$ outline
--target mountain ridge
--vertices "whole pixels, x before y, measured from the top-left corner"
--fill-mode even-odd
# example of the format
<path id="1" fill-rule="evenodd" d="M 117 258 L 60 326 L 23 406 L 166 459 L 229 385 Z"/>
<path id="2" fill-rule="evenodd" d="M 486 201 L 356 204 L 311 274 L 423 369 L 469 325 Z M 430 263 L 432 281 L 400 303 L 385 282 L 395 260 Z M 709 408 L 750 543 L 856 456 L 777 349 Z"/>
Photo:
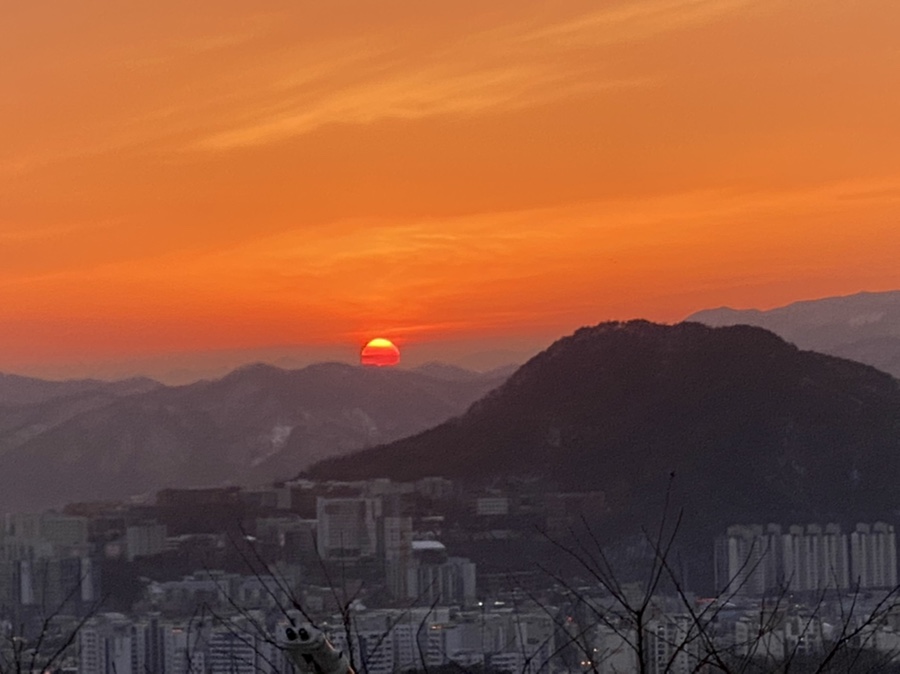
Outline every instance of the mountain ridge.
<path id="1" fill-rule="evenodd" d="M 635 525 L 636 513 L 659 501 L 673 472 L 680 499 L 700 527 L 712 530 L 739 521 L 778 520 L 794 516 L 827 517 L 842 510 L 881 515 L 893 510 L 893 484 L 900 480 L 900 388 L 895 378 L 867 365 L 799 349 L 769 331 L 749 326 L 715 328 L 688 322 L 666 327 L 641 320 L 582 328 L 531 359 L 498 388 L 474 404 L 467 413 L 420 434 L 345 457 L 321 462 L 304 473 L 312 478 L 357 479 L 379 476 L 407 480 L 436 474 L 476 485 L 512 476 L 539 477 L 571 490 L 605 490 L 613 518 Z"/>
<path id="2" fill-rule="evenodd" d="M 134 377 L 112 381 L 92 379 L 48 380 L 14 374 L 0 373 L 0 405 L 12 405 L 42 403 L 57 398 L 91 392 L 118 395 L 127 395 L 144 392 L 163 386 L 160 382 L 147 377 Z"/>
<path id="3" fill-rule="evenodd" d="M 249 364 L 221 378 L 177 386 L 160 386 L 130 395 L 117 396 L 105 390 L 90 390 L 28 404 L 0 405 L 0 510 L 38 509 L 90 498 L 124 498 L 166 487 L 261 483 L 285 478 L 298 464 L 413 434 L 462 412 L 475 400 L 502 381 L 501 377 L 476 375 L 463 381 L 440 379 L 410 370 L 365 368 L 338 363 L 322 363 L 291 371 L 265 364 Z"/>
<path id="4" fill-rule="evenodd" d="M 695 312 L 685 319 L 716 327 L 739 324 L 747 324 L 767 329 L 804 348 L 869 364 L 900 378 L 900 291 L 864 292 L 849 295 L 800 301 L 768 310 L 722 307 Z"/>

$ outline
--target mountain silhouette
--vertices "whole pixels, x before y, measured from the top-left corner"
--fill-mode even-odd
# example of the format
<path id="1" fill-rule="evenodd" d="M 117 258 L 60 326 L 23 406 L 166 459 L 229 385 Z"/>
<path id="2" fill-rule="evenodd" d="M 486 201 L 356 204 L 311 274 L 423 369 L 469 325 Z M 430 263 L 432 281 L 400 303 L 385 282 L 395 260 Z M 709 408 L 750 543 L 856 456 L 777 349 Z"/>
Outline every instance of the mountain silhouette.
<path id="1" fill-rule="evenodd" d="M 854 360 L 871 365 L 900 378 L 900 290 L 875 293 L 865 292 L 847 296 L 797 302 L 783 307 L 764 311 L 754 309 L 737 310 L 726 307 L 701 311 L 690 316 L 687 320 L 699 322 L 712 326 L 744 324 L 762 327 L 775 333 L 800 347 Z"/>
<path id="2" fill-rule="evenodd" d="M 147 493 L 165 487 L 266 483 L 287 477 L 301 467 L 323 458 L 390 441 L 424 430 L 462 412 L 474 401 L 503 381 L 503 376 L 488 373 L 440 377 L 403 369 L 373 368 L 327 363 L 290 371 L 263 364 L 243 367 L 220 379 L 173 387 L 158 385 L 127 394 L 115 394 L 127 385 L 110 383 L 107 388 L 81 385 L 65 388 L 66 394 L 37 396 L 0 405 L 0 511 L 39 509 L 78 500 L 112 499 Z"/>
<path id="3" fill-rule="evenodd" d="M 111 382 L 89 379 L 54 381 L 16 375 L 0 373 L 0 405 L 11 405 L 16 406 L 39 403 L 72 396 L 88 394 L 96 394 L 116 397 L 149 391 L 163 386 L 158 382 L 147 378 L 139 377 Z"/>
<path id="4" fill-rule="evenodd" d="M 610 508 L 601 518 L 631 530 L 658 520 L 669 485 L 674 489 L 672 503 L 685 510 L 685 520 L 693 528 L 715 533 L 730 523 L 774 520 L 885 517 L 896 509 L 896 486 L 900 481 L 900 390 L 896 379 L 867 365 L 799 349 L 764 329 L 745 326 L 713 328 L 692 322 L 670 326 L 636 321 L 584 328 L 560 340 L 522 366 L 506 383 L 472 406 L 466 414 L 413 437 L 317 464 L 305 474 L 314 478 L 355 479 L 384 476 L 404 481 L 437 474 L 471 485 L 483 485 L 513 477 L 541 479 L 564 490 L 603 490 Z"/>

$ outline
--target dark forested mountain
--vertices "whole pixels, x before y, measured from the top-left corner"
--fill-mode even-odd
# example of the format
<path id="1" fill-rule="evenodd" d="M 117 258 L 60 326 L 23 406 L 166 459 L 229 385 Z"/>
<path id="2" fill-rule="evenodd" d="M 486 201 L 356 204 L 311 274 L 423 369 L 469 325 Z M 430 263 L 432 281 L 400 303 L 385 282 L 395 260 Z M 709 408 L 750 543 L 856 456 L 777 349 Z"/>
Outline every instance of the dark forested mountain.
<path id="1" fill-rule="evenodd" d="M 312 477 L 349 479 L 382 476 L 405 480 L 437 474 L 475 484 L 516 475 L 556 482 L 563 490 L 605 490 L 610 509 L 606 519 L 632 525 L 657 517 L 671 474 L 678 503 L 687 509 L 685 522 L 713 531 L 729 523 L 804 518 L 882 517 L 900 506 L 900 389 L 895 379 L 871 367 L 825 355 L 800 350 L 768 331 L 746 326 L 711 328 L 694 322 L 668 326 L 636 321 L 587 327 L 559 341 L 521 367 L 505 384 L 471 407 L 467 413 L 424 433 L 347 457 L 322 462 L 308 472 Z"/>
<path id="2" fill-rule="evenodd" d="M 420 372 L 391 369 L 367 369 L 334 363 L 315 365 L 299 370 L 285 370 L 265 365 L 246 366 L 218 380 L 173 387 L 158 385 L 128 392 L 126 382 L 97 387 L 80 384 L 61 389 L 62 393 L 0 398 L 0 511 L 34 509 L 79 500 L 124 497 L 165 487 L 266 482 L 291 476 L 298 468 L 323 458 L 390 441 L 424 430 L 464 411 L 469 405 L 503 381 L 503 376 L 456 373 L 456 377 L 436 377 Z"/>
<path id="3" fill-rule="evenodd" d="M 798 302 L 782 307 L 766 311 L 723 308 L 699 311 L 686 319 L 714 326 L 744 324 L 764 327 L 800 347 L 854 360 L 874 366 L 900 378 L 900 291 L 875 293 L 866 292 L 848 296 Z"/>

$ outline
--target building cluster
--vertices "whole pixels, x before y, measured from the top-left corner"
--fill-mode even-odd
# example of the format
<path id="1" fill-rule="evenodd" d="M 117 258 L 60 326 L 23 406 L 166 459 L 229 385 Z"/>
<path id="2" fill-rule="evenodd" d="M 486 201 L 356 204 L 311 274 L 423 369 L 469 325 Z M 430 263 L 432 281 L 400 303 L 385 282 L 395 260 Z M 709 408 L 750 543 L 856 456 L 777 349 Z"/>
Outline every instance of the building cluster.
<path id="1" fill-rule="evenodd" d="M 43 615 L 45 606 L 53 606 L 61 613 L 82 614 L 99 599 L 99 572 L 89 539 L 88 522 L 86 518 L 55 513 L 11 514 L 5 516 L 0 534 L 0 610 L 2 618 L 26 621 L 32 615 Z"/>
<path id="2" fill-rule="evenodd" d="M 386 589 L 391 598 L 429 604 L 472 604 L 476 596 L 476 566 L 469 559 L 450 556 L 445 545 L 434 538 L 434 531 L 414 532 L 413 516 L 403 513 L 396 498 L 364 496 L 331 498 L 319 496 L 316 501 L 316 553 L 323 562 L 359 562 L 375 560 L 383 566 Z"/>
<path id="3" fill-rule="evenodd" d="M 823 590 L 874 589 L 889 589 L 897 586 L 897 559 L 896 536 L 894 526 L 881 522 L 871 524 L 860 523 L 847 535 L 838 523 L 783 526 L 777 524 L 759 525 L 737 525 L 729 527 L 725 535 L 717 539 L 715 546 L 716 586 L 726 594 L 764 595 L 783 591 L 796 592 L 818 592 Z"/>
<path id="4" fill-rule="evenodd" d="M 447 607 L 357 610 L 351 615 L 352 627 L 346 630 L 342 615 L 322 623 L 330 641 L 350 658 L 360 673 L 377 674 L 425 670 L 452 664 L 467 668 L 481 665 L 491 671 L 509 671 L 527 674 L 550 673 L 558 637 L 554 621 L 546 612 L 535 607 L 525 611 L 499 604 L 466 611 Z M 93 616 L 79 632 L 79 674 L 143 674 L 149 671 L 170 674 L 277 674 L 293 672 L 287 653 L 273 639 L 279 624 L 284 624 L 289 615 L 252 610 L 225 619 L 191 618 L 179 620 L 163 619 L 158 613 L 131 618 L 115 612 Z"/>
<path id="5" fill-rule="evenodd" d="M 497 672 L 506 671 L 534 674 L 551 671 L 558 637 L 555 621 L 545 608 L 532 605 L 526 608 L 510 606 L 502 602 L 462 610 L 440 607 L 414 610 L 390 609 L 367 611 L 355 617 L 354 624 L 362 638 L 349 645 L 345 630 L 338 628 L 330 631 L 331 641 L 346 652 L 353 651 L 353 659 L 363 670 L 374 674 L 431 669 L 450 664 L 466 669 L 482 666 Z"/>
<path id="6" fill-rule="evenodd" d="M 871 597 L 858 596 L 852 604 L 823 600 L 798 601 L 794 596 L 763 600 L 659 596 L 653 598 L 639 617 L 622 610 L 622 606 L 608 597 L 588 601 L 592 609 L 566 628 L 569 635 L 584 635 L 576 652 L 583 669 L 601 674 L 620 674 L 624 672 L 647 672 L 658 674 L 677 672 L 734 671 L 781 671 L 792 664 L 800 670 L 811 663 L 819 664 L 836 645 L 867 671 L 881 671 L 879 667 L 900 660 L 900 606 L 878 593 Z"/>
<path id="7" fill-rule="evenodd" d="M 586 508 L 600 512 L 605 507 L 602 493 L 561 493 L 542 483 L 509 485 L 468 492 L 441 477 L 406 483 L 378 480 L 318 483 L 302 480 L 253 489 L 234 488 L 165 489 L 151 502 L 70 504 L 61 512 L 5 515 L 0 532 L 0 624 L 17 639 L 32 640 L 46 628 L 48 615 L 62 636 L 77 625 L 79 637 L 66 659 L 72 671 L 204 671 L 236 671 L 216 668 L 226 652 L 236 653 L 240 642 L 229 635 L 232 620 L 245 620 L 235 608 L 258 612 L 269 621 L 296 596 L 319 617 L 344 609 L 334 587 L 387 611 L 429 610 L 433 614 L 416 628 L 416 658 L 427 665 L 466 661 L 494 668 L 519 663 L 536 643 L 538 618 L 533 615 L 513 630 L 508 613 L 495 606 L 477 611 L 482 622 L 477 631 L 463 611 L 478 606 L 477 598 L 491 592 L 491 577 L 478 578 L 473 558 L 493 560 L 494 566 L 508 566 L 507 548 L 518 543 L 525 549 L 548 532 L 568 530 Z M 409 625 L 401 621 L 384 635 L 384 625 L 367 630 L 391 647 L 390 668 L 406 657 Z M 373 640 L 364 638 L 347 646 L 373 662 L 388 655 L 371 652 Z M 203 639 L 189 663 L 180 656 L 189 633 Z M 211 612 L 202 625 L 186 623 L 201 607 Z M 475 633 L 493 635 L 490 647 L 473 641 Z"/>
<path id="8" fill-rule="evenodd" d="M 643 671 L 655 674 L 706 671 L 703 663 L 726 662 L 736 670 L 775 671 L 786 661 L 821 660 L 840 636 L 851 635 L 844 647 L 872 654 L 877 662 L 895 661 L 900 651 L 900 610 L 879 604 L 880 599 L 860 599 L 851 612 L 834 603 L 806 604 L 793 601 L 736 602 L 688 597 L 654 597 L 639 620 L 623 612 L 611 598 L 582 596 L 581 608 L 567 614 L 572 608 L 524 601 L 497 602 L 474 607 L 354 608 L 349 614 L 325 616 L 319 623 L 335 647 L 347 654 L 359 673 L 376 674 L 431 670 L 447 666 L 459 671 L 512 672 L 526 674 L 556 674 L 586 671 L 608 674 Z M 70 670 L 82 674 L 140 674 L 150 671 L 172 674 L 279 674 L 292 672 L 289 657 L 272 637 L 291 615 L 254 609 L 227 616 L 212 615 L 170 619 L 155 613 L 130 617 L 120 614 L 100 614 L 90 619 L 78 634 L 80 662 Z"/>
<path id="9" fill-rule="evenodd" d="M 158 615 L 131 617 L 117 613 L 104 613 L 91 618 L 78 632 L 78 656 L 75 670 L 80 674 L 142 674 L 148 672 L 171 674 L 210 674 L 214 672 L 225 674 L 248 674 L 260 672 L 291 672 L 289 661 L 268 635 L 255 627 L 255 620 L 263 617 L 252 613 L 225 621 L 216 622 L 197 620 L 182 622 L 163 621 Z"/>
<path id="10" fill-rule="evenodd" d="M 836 524 L 731 526 L 715 543 L 715 582 L 720 591 L 713 600 L 677 598 L 656 597 L 637 626 L 596 583 L 574 589 L 524 558 L 538 546 L 550 536 L 572 531 L 583 512 L 603 513 L 606 506 L 602 493 L 560 493 L 545 485 L 524 483 L 466 492 L 441 477 L 405 483 L 382 480 L 319 483 L 301 480 L 260 488 L 169 489 L 159 492 L 152 503 L 74 503 L 61 512 L 5 515 L 0 533 L 0 626 L 9 636 L 4 643 L 34 643 L 37 633 L 50 634 L 43 647 L 56 649 L 72 633 L 78 637 L 65 651 L 62 671 L 85 674 L 132 673 L 203 674 L 292 671 L 284 652 L 272 638 L 289 613 L 299 606 L 326 630 L 334 644 L 371 674 L 450 667 L 545 674 L 574 671 L 694 671 L 714 648 L 730 657 L 781 660 L 799 652 L 815 654 L 825 649 L 842 617 L 839 608 L 822 603 L 856 590 L 876 597 L 897 586 L 895 529 L 887 523 L 857 524 L 848 532 Z M 859 647 L 881 651 L 900 647 L 900 622 L 891 610 L 874 622 L 856 624 Z M 514 565 L 543 574 L 538 587 Z"/>

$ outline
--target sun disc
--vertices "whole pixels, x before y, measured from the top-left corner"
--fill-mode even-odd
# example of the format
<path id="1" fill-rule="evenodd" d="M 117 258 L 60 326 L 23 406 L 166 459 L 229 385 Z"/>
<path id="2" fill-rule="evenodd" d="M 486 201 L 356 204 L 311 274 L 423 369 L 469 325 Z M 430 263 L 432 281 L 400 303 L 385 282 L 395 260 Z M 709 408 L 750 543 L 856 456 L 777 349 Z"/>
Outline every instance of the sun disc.
<path id="1" fill-rule="evenodd" d="M 400 354 L 399 350 L 390 340 L 383 338 L 376 338 L 369 341 L 362 349 L 360 355 L 360 361 L 362 365 L 379 367 L 394 366 L 398 364 L 400 359 Z"/>

